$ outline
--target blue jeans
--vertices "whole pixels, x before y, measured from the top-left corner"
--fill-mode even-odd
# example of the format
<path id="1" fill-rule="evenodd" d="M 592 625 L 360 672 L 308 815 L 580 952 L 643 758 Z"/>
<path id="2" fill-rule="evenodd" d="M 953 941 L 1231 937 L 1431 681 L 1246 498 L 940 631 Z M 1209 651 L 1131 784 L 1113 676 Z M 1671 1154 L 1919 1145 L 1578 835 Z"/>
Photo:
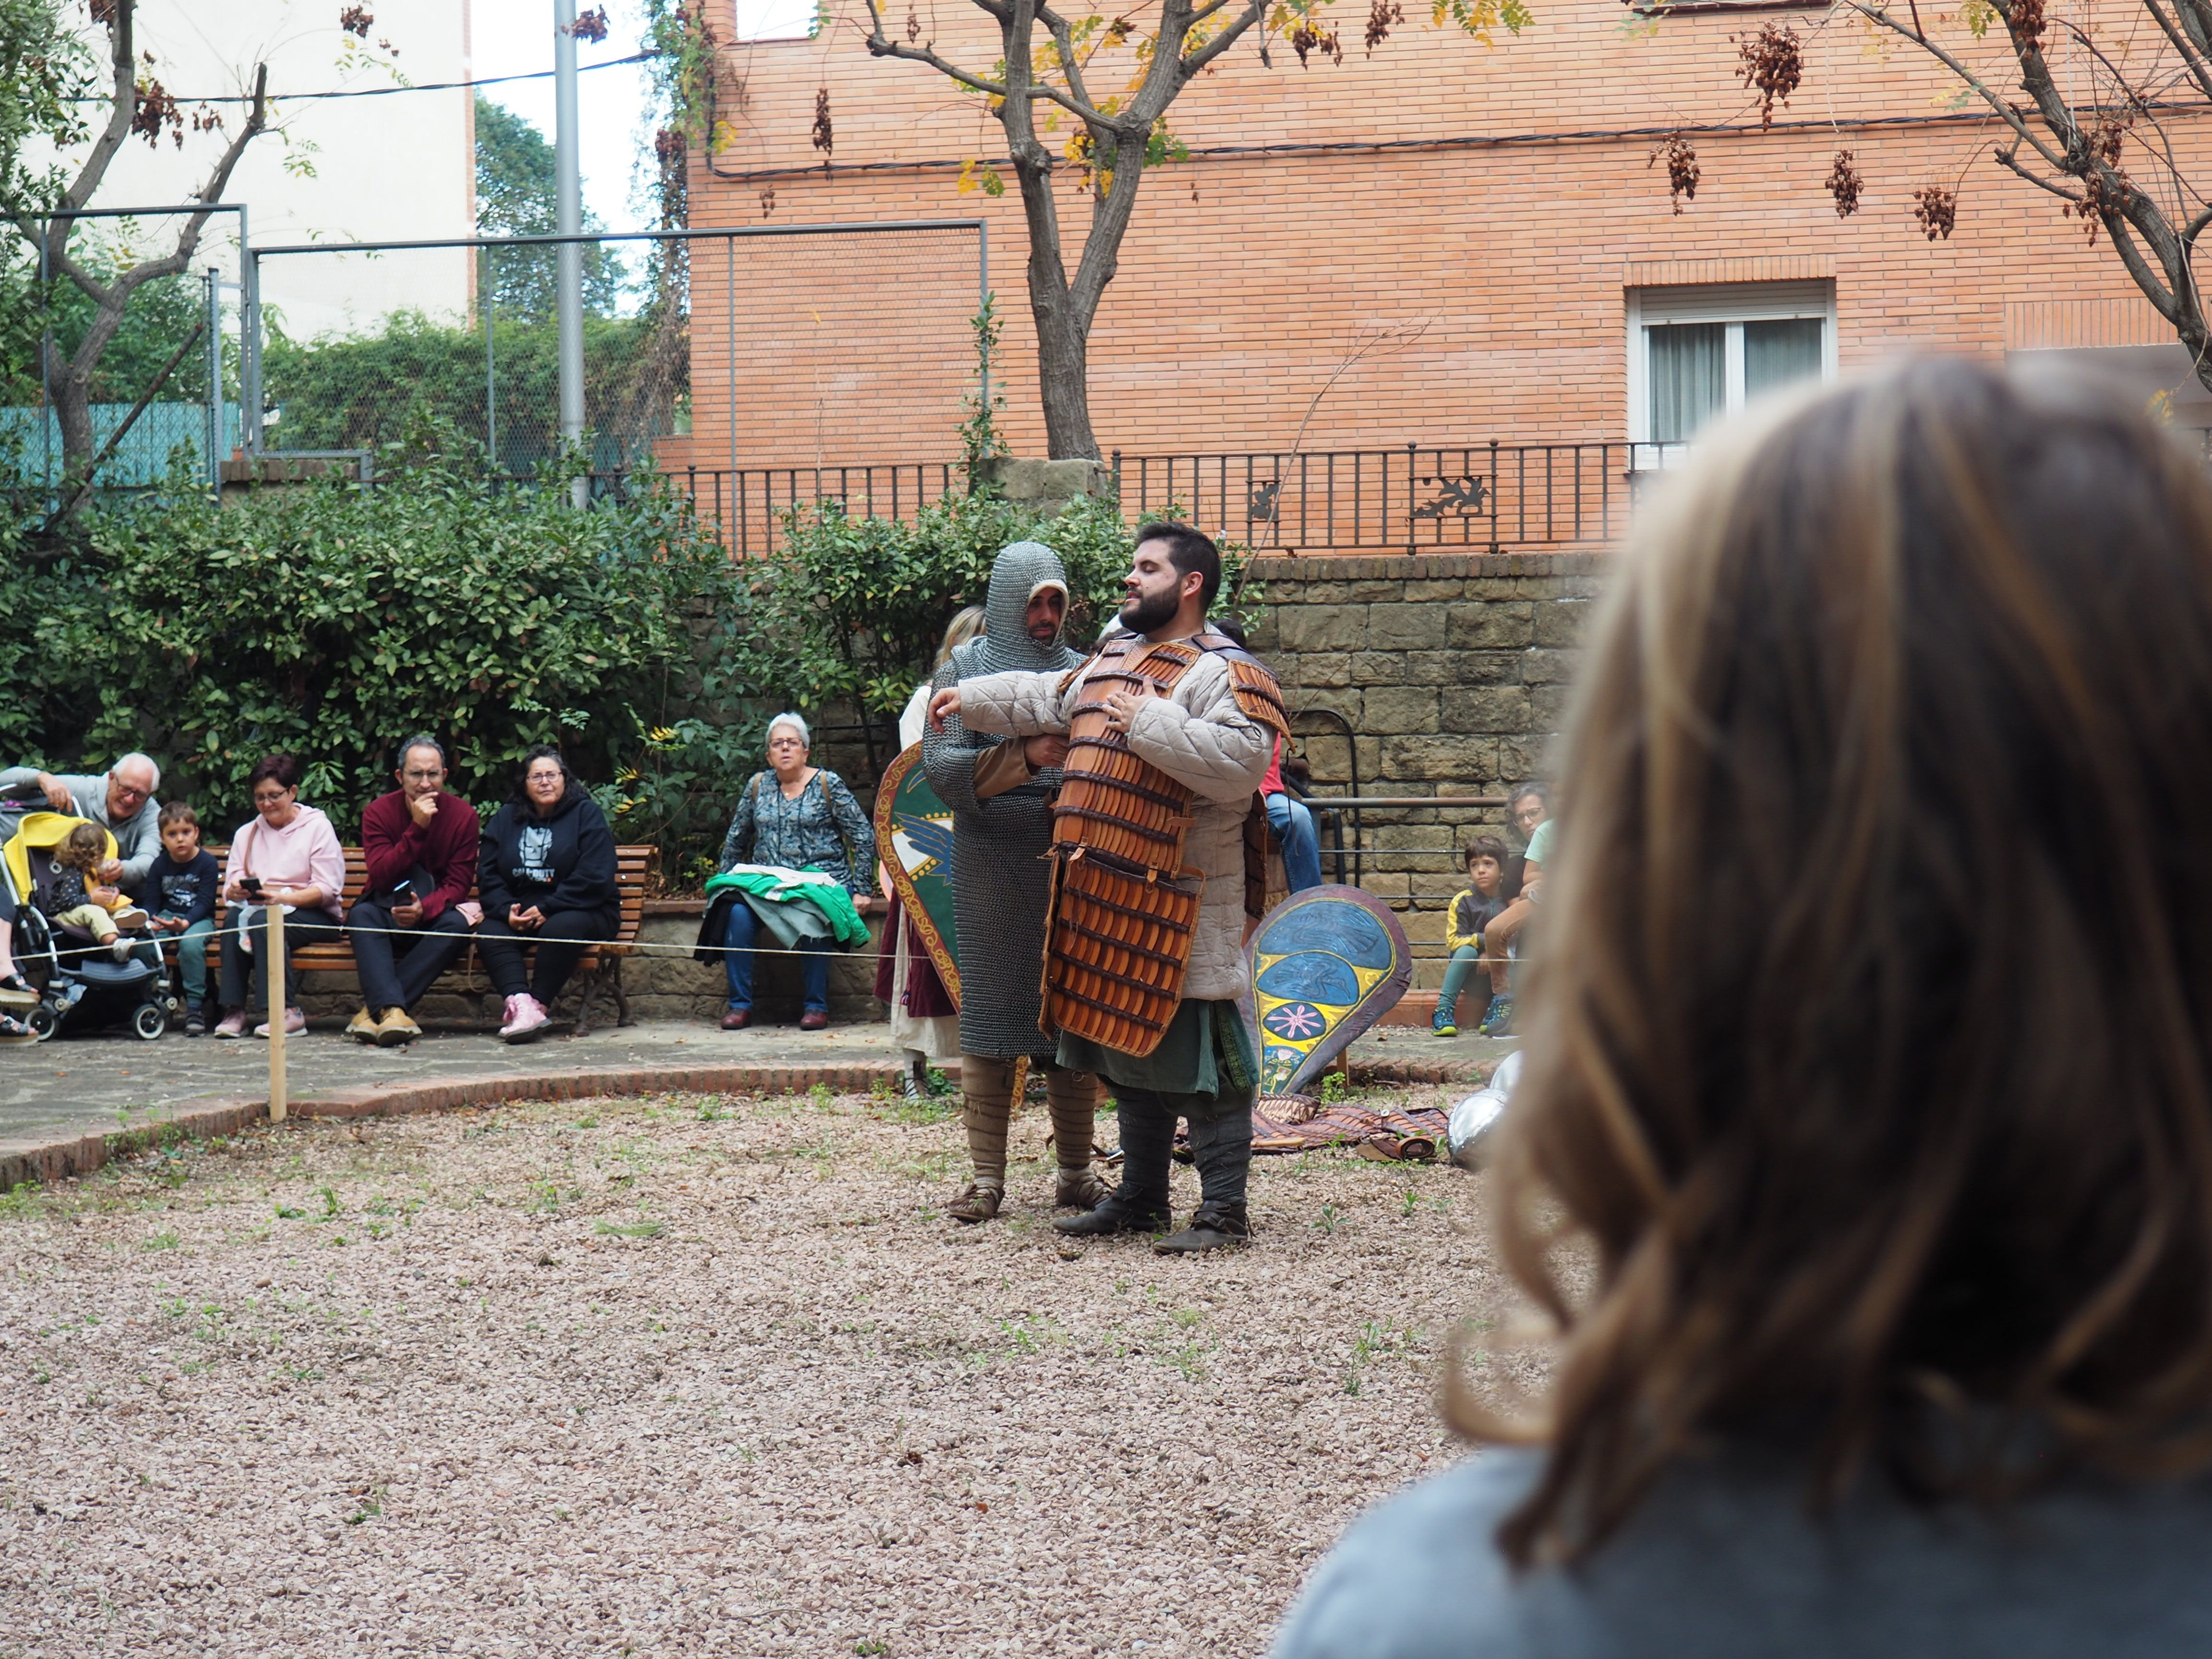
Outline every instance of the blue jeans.
<path id="1" fill-rule="evenodd" d="M 729 992 L 728 1006 L 733 1010 L 749 1010 L 751 1005 L 753 956 L 760 925 L 750 905 L 740 899 L 730 905 L 723 936 Z M 828 1006 L 829 954 L 833 942 L 825 938 L 802 939 L 800 948 L 808 953 L 802 960 L 801 969 L 805 1012 L 827 1013 Z"/>
<path id="2" fill-rule="evenodd" d="M 1468 977 L 1475 973 L 1480 963 L 1480 945 L 1462 945 L 1455 951 L 1449 963 L 1440 993 L 1432 1024 L 1457 1024 L 1456 1012 L 1461 993 Z M 1487 982 L 1485 979 L 1484 987 L 1486 994 Z"/>
<path id="3" fill-rule="evenodd" d="M 1322 884 L 1318 841 L 1313 820 L 1308 807 L 1285 793 L 1273 793 L 1265 797 L 1268 820 L 1280 844 L 1289 891 L 1295 894 Z"/>

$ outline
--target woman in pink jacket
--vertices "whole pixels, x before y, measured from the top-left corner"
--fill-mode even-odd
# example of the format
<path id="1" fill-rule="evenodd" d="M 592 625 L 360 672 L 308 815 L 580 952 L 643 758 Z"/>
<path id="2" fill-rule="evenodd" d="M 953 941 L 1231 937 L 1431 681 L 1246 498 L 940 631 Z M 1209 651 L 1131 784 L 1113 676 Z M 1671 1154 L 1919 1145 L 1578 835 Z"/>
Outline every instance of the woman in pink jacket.
<path id="1" fill-rule="evenodd" d="M 284 909 L 285 1029 L 289 1035 L 306 1030 L 290 958 L 292 951 L 302 944 L 333 942 L 343 935 L 339 914 L 346 872 L 342 846 L 325 814 L 297 800 L 301 769 L 295 757 L 281 753 L 265 757 L 250 773 L 249 785 L 257 816 L 238 830 L 230 848 L 222 892 L 229 908 L 223 921 L 220 992 L 225 1012 L 213 1031 L 218 1038 L 240 1038 L 248 1024 L 248 1009 L 262 1015 L 268 1006 L 267 907 L 276 903 Z M 258 1023 L 255 1034 L 266 1038 L 270 1027 Z"/>

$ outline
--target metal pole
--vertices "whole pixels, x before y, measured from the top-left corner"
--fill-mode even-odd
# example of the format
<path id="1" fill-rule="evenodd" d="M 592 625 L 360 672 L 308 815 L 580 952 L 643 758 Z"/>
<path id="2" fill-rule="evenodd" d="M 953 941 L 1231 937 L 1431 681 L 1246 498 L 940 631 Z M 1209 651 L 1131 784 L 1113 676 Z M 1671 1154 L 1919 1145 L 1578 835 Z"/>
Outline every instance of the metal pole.
<path id="1" fill-rule="evenodd" d="M 263 943 L 268 956 L 263 965 L 267 981 L 270 1054 L 269 1114 L 270 1122 L 285 1121 L 288 1107 L 288 1084 L 286 1061 L 286 968 L 283 906 L 271 901 L 266 908 L 267 928 Z"/>
<path id="2" fill-rule="evenodd" d="M 42 222 L 39 245 L 39 289 L 43 318 L 40 346 L 42 486 L 51 489 L 52 483 L 52 460 L 53 416 L 51 395 L 51 368 L 52 340 L 51 293 L 48 287 L 48 240 L 53 223 L 49 220 Z"/>
<path id="3" fill-rule="evenodd" d="M 988 234 L 988 224 L 980 221 L 976 226 L 979 240 L 979 316 L 989 300 Z M 992 392 L 988 358 L 982 364 L 981 375 L 981 410 L 984 421 L 988 422 Z"/>
<path id="4" fill-rule="evenodd" d="M 240 440 L 249 459 L 258 455 L 262 447 L 262 395 L 260 368 L 258 264 L 251 249 L 247 210 L 242 206 L 240 210 L 240 251 L 241 277 L 241 398 Z"/>
<path id="5" fill-rule="evenodd" d="M 209 379 L 207 398 L 207 448 L 210 485 L 214 500 L 219 507 L 221 501 L 223 424 L 222 352 L 222 277 L 219 267 L 210 266 L 206 270 L 207 296 L 207 369 Z"/>
<path id="6" fill-rule="evenodd" d="M 487 446 L 490 466 L 495 475 L 500 471 L 496 428 L 495 355 L 494 328 L 495 294 L 494 249 L 487 247 L 483 250 L 481 301 L 483 308 L 486 359 L 487 416 Z"/>
<path id="7" fill-rule="evenodd" d="M 581 230 L 577 48 L 573 29 L 576 17 L 576 0 L 555 0 L 556 234 L 576 237 Z M 556 294 L 561 434 L 565 442 L 580 447 L 585 441 L 586 416 L 582 343 L 581 244 L 565 240 L 556 249 Z M 579 508 L 587 504 L 590 484 L 586 475 L 572 483 L 572 501 Z"/>

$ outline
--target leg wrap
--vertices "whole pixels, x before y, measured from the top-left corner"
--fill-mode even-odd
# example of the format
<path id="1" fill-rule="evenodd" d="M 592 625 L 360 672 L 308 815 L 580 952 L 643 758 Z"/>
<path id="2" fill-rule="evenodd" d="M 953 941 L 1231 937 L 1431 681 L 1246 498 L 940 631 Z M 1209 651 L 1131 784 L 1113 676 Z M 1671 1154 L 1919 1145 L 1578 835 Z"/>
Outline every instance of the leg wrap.
<path id="1" fill-rule="evenodd" d="M 961 1066 L 964 1122 L 975 1183 L 1005 1189 L 1009 1126 L 1012 1112 L 1014 1061 L 963 1053 Z"/>
<path id="2" fill-rule="evenodd" d="M 1095 1147 L 1095 1128 L 1099 1089 L 1093 1074 L 1054 1067 L 1047 1073 L 1046 1086 L 1057 1167 L 1064 1176 L 1088 1172 Z"/>

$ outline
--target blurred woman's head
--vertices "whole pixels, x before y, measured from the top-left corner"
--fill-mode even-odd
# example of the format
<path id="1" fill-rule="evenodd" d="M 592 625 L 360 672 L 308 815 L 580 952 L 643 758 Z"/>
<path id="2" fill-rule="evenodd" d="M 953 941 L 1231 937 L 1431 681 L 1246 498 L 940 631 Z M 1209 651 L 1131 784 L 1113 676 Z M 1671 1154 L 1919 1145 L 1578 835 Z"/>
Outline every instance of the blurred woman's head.
<path id="1" fill-rule="evenodd" d="M 1923 1493 L 2002 1491 L 2033 1445 L 2042 1471 L 2075 1462 L 2126 1473 L 2180 1472 L 2212 1456 L 2212 495 L 2200 465 L 2129 404 L 2081 384 L 1928 361 L 1802 398 L 1714 442 L 1648 513 L 1615 568 L 1588 645 L 1557 793 L 1562 822 L 1523 1017 L 1528 1065 L 1500 1158 L 1501 1238 L 1514 1272 L 1566 1328 L 1550 1402 L 1547 1474 L 1503 1536 L 1519 1559 L 1601 1540 L 1692 1437 L 1717 1430 L 1775 1433 L 1805 1449 L 1823 1497 L 1871 1463 Z M 1587 1295 L 1563 1290 L 1544 1195 L 1594 1244 L 1597 1279 Z"/>
<path id="2" fill-rule="evenodd" d="M 986 614 L 981 605 L 968 605 L 955 613 L 947 626 L 935 659 L 935 666 L 941 669 L 955 650 L 961 645 L 981 635 L 985 631 Z"/>

